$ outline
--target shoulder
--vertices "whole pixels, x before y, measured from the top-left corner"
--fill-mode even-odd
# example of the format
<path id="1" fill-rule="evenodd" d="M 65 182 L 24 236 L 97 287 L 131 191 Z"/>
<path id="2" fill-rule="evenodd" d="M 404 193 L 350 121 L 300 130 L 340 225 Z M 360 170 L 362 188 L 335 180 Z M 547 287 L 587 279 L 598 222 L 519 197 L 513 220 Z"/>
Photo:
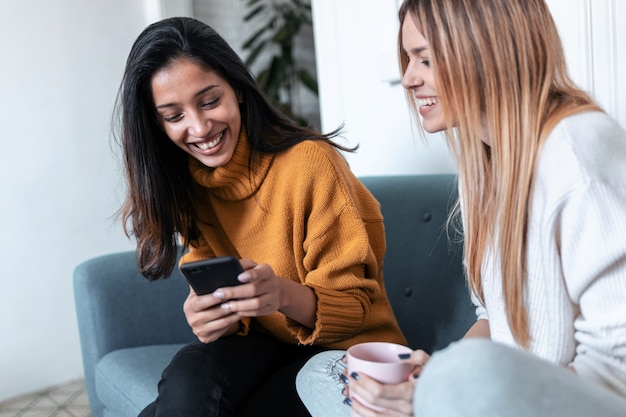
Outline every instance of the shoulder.
<path id="1" fill-rule="evenodd" d="M 283 175 L 290 175 L 294 178 L 305 178 L 311 181 L 336 181 L 338 178 L 353 181 L 353 175 L 349 167 L 345 158 L 338 149 L 326 142 L 318 140 L 306 140 L 276 155 L 274 163 L 275 168 L 279 168 Z"/>
<path id="2" fill-rule="evenodd" d="M 320 163 L 326 165 L 346 165 L 345 159 L 338 149 L 326 142 L 321 140 L 306 140 L 295 145 L 277 156 L 280 158 L 296 161 L 302 164 L 316 165 Z"/>
<path id="3" fill-rule="evenodd" d="M 321 198 L 331 204 L 360 206 L 365 205 L 379 211 L 379 204 L 369 191 L 351 170 L 345 158 L 338 149 L 326 142 L 317 140 L 306 140 L 276 155 L 272 168 L 274 175 L 281 177 L 277 182 L 289 182 L 288 187 L 303 198 Z"/>
<path id="4" fill-rule="evenodd" d="M 569 189 L 587 185 L 593 182 L 597 182 L 607 185 L 623 185 L 626 172 L 626 133 L 622 127 L 608 115 L 602 112 L 585 112 L 565 118 L 558 123 L 546 139 L 538 159 L 536 180 L 538 185 L 549 183 L 560 188 L 564 193 Z"/>

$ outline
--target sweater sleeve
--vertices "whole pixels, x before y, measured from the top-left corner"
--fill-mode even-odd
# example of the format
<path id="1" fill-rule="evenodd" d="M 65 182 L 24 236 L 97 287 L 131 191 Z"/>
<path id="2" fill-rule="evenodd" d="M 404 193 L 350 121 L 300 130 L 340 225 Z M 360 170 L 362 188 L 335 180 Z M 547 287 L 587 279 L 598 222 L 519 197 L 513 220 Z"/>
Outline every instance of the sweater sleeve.
<path id="1" fill-rule="evenodd" d="M 571 364 L 580 376 L 597 381 L 626 396 L 626 234 L 626 187 L 618 181 L 610 182 L 591 180 L 587 186 L 571 195 L 564 204 L 561 214 L 561 253 L 563 272 L 571 299 L 579 305 L 580 313 L 574 322 L 575 338 L 577 343 L 576 356 Z"/>
<path id="2" fill-rule="evenodd" d="M 301 194 L 297 201 L 308 201 L 304 213 L 302 274 L 301 282 L 313 289 L 317 297 L 316 324 L 314 329 L 304 327 L 289 319 L 288 326 L 301 344 L 317 344 L 333 347 L 345 347 L 362 340 L 389 340 L 398 343 L 407 343 L 399 329 L 385 291 L 382 279 L 382 264 L 385 251 L 385 235 L 380 205 L 371 194 L 349 170 L 346 163 L 334 149 L 308 159 L 318 161 L 306 175 L 311 178 L 309 185 L 300 190 Z M 309 147 L 309 151 L 320 153 L 318 148 Z"/>
<path id="3" fill-rule="evenodd" d="M 338 217 L 332 232 L 315 239 L 308 246 L 305 264 L 309 268 L 304 284 L 314 289 L 317 299 L 316 327 L 312 330 L 298 325 L 297 336 L 301 343 L 331 344 L 345 339 L 363 331 L 369 326 L 374 325 L 379 318 L 372 308 L 374 304 L 387 303 L 386 296 L 382 290 L 380 259 L 376 255 L 371 245 L 385 245 L 382 236 L 374 236 L 373 230 L 382 229 L 382 222 L 370 224 L 372 230 L 369 234 L 366 226 L 355 215 L 353 209 L 349 208 Z"/>

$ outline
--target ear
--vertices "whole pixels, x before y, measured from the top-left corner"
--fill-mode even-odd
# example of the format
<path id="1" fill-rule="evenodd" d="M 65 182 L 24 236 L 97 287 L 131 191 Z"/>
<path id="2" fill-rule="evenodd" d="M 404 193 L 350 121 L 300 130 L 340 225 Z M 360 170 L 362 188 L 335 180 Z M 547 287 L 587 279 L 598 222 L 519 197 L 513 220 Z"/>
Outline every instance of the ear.
<path id="1" fill-rule="evenodd" d="M 244 99 L 243 101 L 243 93 L 242 95 L 241 91 L 237 91 L 236 94 L 238 101 L 240 104 L 243 103 Z"/>

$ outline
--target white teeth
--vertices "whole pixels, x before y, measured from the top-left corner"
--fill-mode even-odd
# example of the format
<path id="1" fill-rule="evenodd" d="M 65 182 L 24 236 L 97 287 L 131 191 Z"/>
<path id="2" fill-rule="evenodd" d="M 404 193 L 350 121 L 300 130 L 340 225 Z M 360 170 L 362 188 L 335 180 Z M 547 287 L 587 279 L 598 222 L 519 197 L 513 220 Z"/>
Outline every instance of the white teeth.
<path id="1" fill-rule="evenodd" d="M 419 107 L 428 107 L 436 104 L 439 102 L 438 98 L 434 97 L 429 97 L 427 98 L 418 98 L 417 101 Z"/>
<path id="2" fill-rule="evenodd" d="M 203 150 L 208 150 L 216 146 L 221 142 L 224 132 L 221 132 L 213 141 L 196 143 L 195 145 L 200 149 Z"/>

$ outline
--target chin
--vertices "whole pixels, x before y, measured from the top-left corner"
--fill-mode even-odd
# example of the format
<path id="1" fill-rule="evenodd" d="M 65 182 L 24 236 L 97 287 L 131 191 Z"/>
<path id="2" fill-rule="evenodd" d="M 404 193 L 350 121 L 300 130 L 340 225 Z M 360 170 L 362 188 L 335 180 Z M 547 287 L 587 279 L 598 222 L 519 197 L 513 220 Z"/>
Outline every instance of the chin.
<path id="1" fill-rule="evenodd" d="M 436 133 L 440 132 L 446 128 L 445 122 L 439 117 L 431 117 L 427 118 L 422 118 L 421 123 L 424 130 L 429 133 Z M 434 116 L 433 114 L 429 116 Z"/>
<path id="2" fill-rule="evenodd" d="M 423 124 L 422 126 L 425 131 L 432 134 L 440 132 L 444 130 L 446 129 L 444 128 L 446 127 L 437 125 L 438 126 L 427 125 L 429 124 Z"/>

